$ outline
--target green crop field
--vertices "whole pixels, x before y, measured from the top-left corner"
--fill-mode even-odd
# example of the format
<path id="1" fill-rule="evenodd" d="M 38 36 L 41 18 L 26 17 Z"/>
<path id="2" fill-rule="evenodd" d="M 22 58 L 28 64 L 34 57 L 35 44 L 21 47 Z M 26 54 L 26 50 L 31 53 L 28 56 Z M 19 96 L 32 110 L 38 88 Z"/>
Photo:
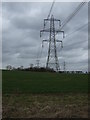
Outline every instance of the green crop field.
<path id="1" fill-rule="evenodd" d="M 54 73 L 42 72 L 38 72 L 22 71 L 3 71 L 2 74 L 2 84 L 3 88 L 2 86 L 3 93 L 53 93 L 70 92 L 87 92 L 88 90 L 88 75 L 86 74 L 66 74 Z"/>
<path id="2" fill-rule="evenodd" d="M 87 95 L 88 87 L 88 75 L 86 74 L 62 74 L 58 73 L 40 72 L 20 71 L 2 71 L 2 92 L 3 90 L 2 99 L 2 104 L 3 114 L 2 112 L 3 118 L 49 118 L 87 118 L 88 116 L 88 93 Z"/>

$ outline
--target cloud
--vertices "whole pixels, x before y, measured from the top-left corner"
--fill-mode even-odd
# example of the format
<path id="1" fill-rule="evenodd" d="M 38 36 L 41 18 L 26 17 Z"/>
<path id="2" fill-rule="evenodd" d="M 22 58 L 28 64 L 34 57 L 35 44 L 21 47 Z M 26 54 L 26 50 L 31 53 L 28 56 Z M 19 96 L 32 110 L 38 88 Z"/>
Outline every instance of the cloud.
<path id="1" fill-rule="evenodd" d="M 41 52 L 42 48 L 41 46 L 42 40 L 43 38 L 40 38 L 39 33 L 40 35 L 40 30 L 43 29 L 43 19 L 47 17 L 49 11 L 51 6 L 51 3 L 47 2 L 48 3 L 38 2 L 3 2 L 2 7 L 2 17 L 3 21 L 2 26 L 2 50 L 3 56 L 2 54 L 3 62 L 3 69 L 6 65 L 10 64 L 16 67 L 22 65 L 25 67 L 30 65 L 32 62 L 35 66 L 36 64 L 36 60 L 37 58 L 41 60 L 40 63 L 41 66 L 45 66 L 47 57 L 48 49 L 49 45 L 45 43 L 41 56 Z M 88 63 L 88 40 L 87 27 L 86 27 L 81 30 L 76 32 L 69 36 L 64 39 L 63 38 L 63 43 L 64 47 L 61 52 L 60 44 L 59 43 L 57 44 L 58 48 L 57 50 L 60 64 L 63 70 L 63 64 L 64 60 L 66 61 L 67 65 L 67 69 L 71 70 L 75 70 L 77 69 L 85 71 L 89 68 L 87 67 Z M 53 14 L 55 18 L 60 19 L 62 22 L 75 10 L 79 3 L 75 3 L 71 2 L 67 3 L 58 3 L 56 2 L 52 11 L 52 15 Z M 88 21 L 87 3 L 78 13 L 63 29 L 65 32 L 65 34 L 68 34 L 77 29 L 78 27 L 83 25 L 88 22 Z M 47 34 L 43 35 L 46 40 L 47 38 Z M 59 35 L 57 35 L 57 39 L 61 39 Z M 48 27 L 49 23 L 47 26 Z"/>

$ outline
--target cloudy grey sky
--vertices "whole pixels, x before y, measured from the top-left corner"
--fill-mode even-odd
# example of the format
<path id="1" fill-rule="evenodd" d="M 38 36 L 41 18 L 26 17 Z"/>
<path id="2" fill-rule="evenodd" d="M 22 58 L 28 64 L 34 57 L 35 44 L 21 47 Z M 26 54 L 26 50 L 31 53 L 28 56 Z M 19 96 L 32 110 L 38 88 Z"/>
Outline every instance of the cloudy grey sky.
<path id="1" fill-rule="evenodd" d="M 34 64 L 34 67 L 36 64 L 36 60 L 38 55 L 40 56 L 42 40 L 44 38 L 40 38 L 40 30 L 43 29 L 43 19 L 48 17 L 47 16 L 51 6 L 51 2 L 49 3 L 45 2 L 12 2 L 3 2 L 2 5 L 2 65 L 4 69 L 6 67 L 5 66 L 10 64 L 11 65 L 15 67 L 17 67 L 22 65 L 27 68 L 30 64 Z M 88 69 L 88 26 L 85 26 L 84 28 L 79 31 L 72 34 L 64 39 L 63 40 L 63 44 L 64 48 L 62 49 L 60 48 L 60 44 L 57 44 L 57 48 L 59 61 L 61 68 L 62 71 L 63 69 L 63 62 L 66 61 L 66 69 L 69 70 L 80 70 L 87 71 Z M 80 3 L 78 1 L 77 3 L 71 2 L 60 2 L 56 2 L 53 8 L 52 13 L 53 14 L 55 18 L 60 19 L 62 23 L 76 8 Z M 66 35 L 72 32 L 76 29 L 82 26 L 88 22 L 88 7 L 87 2 L 81 9 L 78 13 L 63 29 L 65 31 L 65 35 Z M 48 49 L 48 44 L 46 43 L 45 42 L 40 61 L 40 66 L 45 66 L 47 57 Z M 59 36 L 56 37 L 59 39 Z"/>

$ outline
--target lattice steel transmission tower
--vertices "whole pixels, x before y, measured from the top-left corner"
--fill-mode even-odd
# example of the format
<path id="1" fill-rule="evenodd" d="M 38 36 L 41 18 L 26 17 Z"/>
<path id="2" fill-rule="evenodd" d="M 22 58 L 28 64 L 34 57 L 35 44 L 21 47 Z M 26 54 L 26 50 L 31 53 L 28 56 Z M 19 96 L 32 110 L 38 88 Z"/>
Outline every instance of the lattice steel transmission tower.
<path id="1" fill-rule="evenodd" d="M 61 22 L 59 19 L 55 19 L 53 15 L 52 14 L 51 18 L 47 19 L 44 19 L 44 29 L 40 31 L 40 37 L 41 37 L 43 32 L 49 32 L 49 40 L 43 40 L 42 43 L 45 42 L 49 42 L 48 57 L 47 56 L 46 68 L 52 68 L 57 71 L 60 71 L 59 61 L 58 60 L 57 51 L 56 42 L 60 42 L 61 43 L 61 47 L 63 47 L 62 42 L 62 40 L 57 40 L 55 35 L 60 32 L 61 33 L 63 33 L 63 39 L 64 37 L 64 31 L 62 31 L 60 30 Z M 49 23 L 49 27 L 50 28 L 46 29 L 46 25 L 48 21 Z M 58 25 L 58 29 L 57 30 L 56 25 Z"/>
<path id="2" fill-rule="evenodd" d="M 66 62 L 64 60 L 64 73 L 66 70 Z"/>

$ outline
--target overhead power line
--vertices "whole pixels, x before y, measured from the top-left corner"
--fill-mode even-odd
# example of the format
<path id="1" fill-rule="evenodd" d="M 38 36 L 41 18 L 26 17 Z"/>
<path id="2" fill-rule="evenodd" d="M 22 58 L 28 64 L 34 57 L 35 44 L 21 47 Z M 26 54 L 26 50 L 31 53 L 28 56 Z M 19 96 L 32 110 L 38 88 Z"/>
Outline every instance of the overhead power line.
<path id="1" fill-rule="evenodd" d="M 67 17 L 62 24 L 59 29 L 60 32 L 62 28 L 74 17 L 85 4 L 87 2 L 83 2 L 81 3 L 80 3 L 76 9 L 75 8 L 74 12 Z M 49 13 L 47 17 L 48 18 L 44 20 L 47 20 L 44 22 L 44 26 L 42 31 L 39 33 L 41 33 L 40 36 L 40 38 L 45 31 L 46 25 L 48 21 L 49 20 L 50 20 L 51 13 L 54 5 L 55 4 L 55 0 L 53 0 Z M 66 35 L 66 37 L 76 32 L 77 31 L 81 30 L 82 28 L 86 26 L 86 24 L 84 25 L 79 28 L 78 28 L 74 31 Z M 42 51 L 41 49 L 40 56 L 39 55 L 37 56 L 41 58 L 42 52 Z M 55 36 L 58 32 L 56 30 Z M 44 41 L 46 41 L 45 39 Z M 48 31 L 47 30 L 47 32 L 48 32 Z M 47 64 L 47 66 L 48 66 L 48 65 Z"/>
<path id="2" fill-rule="evenodd" d="M 84 2 L 80 3 L 73 13 L 66 18 L 62 24 L 60 28 L 61 29 L 74 17 L 85 4 L 87 2 Z"/>
<path id="3" fill-rule="evenodd" d="M 53 2 L 50 9 L 49 13 L 47 17 L 47 20 L 50 16 L 55 2 L 55 0 L 53 0 Z"/>
<path id="4" fill-rule="evenodd" d="M 66 37 L 72 35 L 74 33 L 79 31 L 88 25 L 88 23 L 87 23 L 82 26 L 78 28 L 72 32 L 66 35 Z"/>
<path id="5" fill-rule="evenodd" d="M 49 13 L 47 17 L 47 19 L 49 19 L 52 11 L 53 7 L 55 3 L 55 0 L 53 0 L 52 4 L 50 8 Z M 42 29 L 45 29 L 45 27 L 47 23 L 47 21 L 44 25 L 44 28 Z"/>
<path id="6" fill-rule="evenodd" d="M 66 35 L 65 38 L 62 39 L 64 39 L 75 33 L 79 31 L 88 25 L 88 23 L 87 23 L 82 26 L 78 28 L 72 32 Z"/>

